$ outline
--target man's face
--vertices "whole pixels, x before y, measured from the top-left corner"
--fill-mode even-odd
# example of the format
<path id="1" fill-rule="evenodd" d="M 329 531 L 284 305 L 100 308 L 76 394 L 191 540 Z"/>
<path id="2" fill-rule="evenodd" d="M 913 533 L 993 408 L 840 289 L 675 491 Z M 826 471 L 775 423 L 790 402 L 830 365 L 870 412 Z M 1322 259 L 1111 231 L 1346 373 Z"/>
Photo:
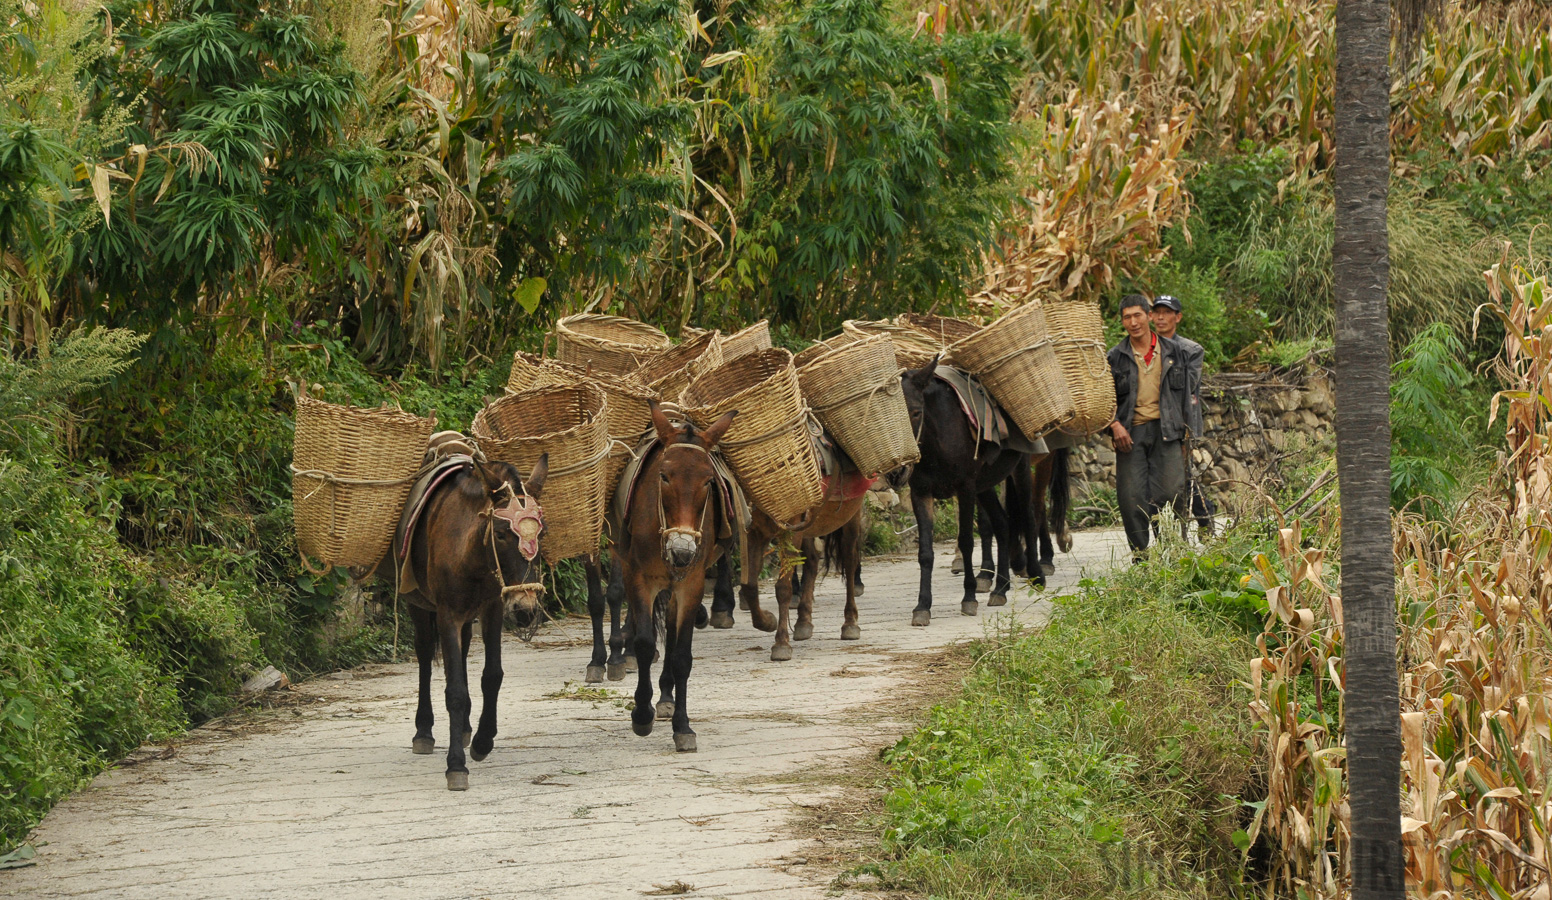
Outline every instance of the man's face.
<path id="1" fill-rule="evenodd" d="M 1149 313 L 1142 306 L 1131 306 L 1123 310 L 1121 318 L 1123 327 L 1131 338 L 1140 339 L 1146 336 L 1150 329 Z"/>
<path id="2" fill-rule="evenodd" d="M 1159 334 L 1166 337 L 1173 337 L 1183 315 L 1165 306 L 1155 306 L 1149 314 L 1155 331 Z"/>

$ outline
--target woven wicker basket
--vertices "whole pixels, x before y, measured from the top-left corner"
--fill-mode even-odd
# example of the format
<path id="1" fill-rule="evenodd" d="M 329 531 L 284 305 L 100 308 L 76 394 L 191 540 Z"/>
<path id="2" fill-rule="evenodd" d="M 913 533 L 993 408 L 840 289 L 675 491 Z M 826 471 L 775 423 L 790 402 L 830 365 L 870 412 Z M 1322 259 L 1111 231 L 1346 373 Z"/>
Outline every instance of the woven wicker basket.
<path id="1" fill-rule="evenodd" d="M 830 338 L 815 343 L 797 353 L 794 358 L 794 365 L 800 369 L 817 360 L 831 351 L 857 342 L 861 339 L 857 335 L 844 331 Z"/>
<path id="2" fill-rule="evenodd" d="M 763 319 L 731 335 L 724 335 L 721 340 L 721 348 L 724 361 L 729 361 L 750 353 L 772 348 L 768 320 Z"/>
<path id="3" fill-rule="evenodd" d="M 602 479 L 610 446 L 606 423 L 605 394 L 594 384 L 546 387 L 504 397 L 485 406 L 475 417 L 471 432 L 488 459 L 514 464 L 526 478 L 543 454 L 549 453 L 549 474 L 541 495 L 547 527 L 540 546 L 546 562 L 597 554 L 603 525 Z"/>
<path id="4" fill-rule="evenodd" d="M 1040 437 L 1071 420 L 1076 414 L 1074 402 L 1048 333 L 1043 310 L 1037 302 L 1030 302 L 1013 310 L 975 335 L 960 340 L 949 348 L 950 363 L 974 374 L 1030 439 Z"/>
<path id="5" fill-rule="evenodd" d="M 637 380 L 656 391 L 661 398 L 675 402 L 691 380 L 691 364 L 703 359 L 709 368 L 720 364 L 723 360 L 719 331 L 706 331 L 685 340 L 680 344 L 662 351 L 644 364 L 636 373 Z"/>
<path id="6" fill-rule="evenodd" d="M 823 498 L 819 463 L 807 428 L 807 413 L 789 351 L 777 348 L 750 353 L 713 369 L 694 379 L 683 394 L 684 413 L 697 427 L 708 427 L 730 409 L 739 413 L 718 446 L 754 504 L 779 523 L 791 522 L 818 504 Z"/>
<path id="7" fill-rule="evenodd" d="M 621 375 L 633 373 L 649 358 L 670 346 L 670 341 L 660 329 L 634 320 L 612 316 L 588 314 L 570 316 L 559 320 L 554 331 L 556 342 L 556 357 L 560 362 L 585 369 L 590 362 L 592 372 L 597 375 Z"/>
<path id="8" fill-rule="evenodd" d="M 374 567 L 387 553 L 405 501 L 435 425 L 435 418 L 422 418 L 394 409 L 363 409 L 331 404 L 305 396 L 297 397 L 292 471 L 293 511 L 298 548 L 306 565 L 309 556 L 327 566 Z"/>
<path id="9" fill-rule="evenodd" d="M 1102 315 L 1097 303 L 1078 300 L 1045 302 L 1044 313 L 1056 354 L 1075 404 L 1076 416 L 1059 429 L 1068 434 L 1084 438 L 1105 428 L 1114 420 L 1116 409 L 1114 381 L 1108 364 Z"/>
<path id="10" fill-rule="evenodd" d="M 879 335 L 833 350 L 798 372 L 801 389 L 816 416 L 864 474 L 883 474 L 921 458 L 902 391 L 893 345 L 887 336 Z"/>
<path id="11" fill-rule="evenodd" d="M 584 370 L 562 364 L 555 360 L 542 357 L 518 350 L 514 355 L 506 390 L 512 394 L 543 387 L 569 385 L 585 379 Z"/>
<path id="12" fill-rule="evenodd" d="M 843 329 L 859 338 L 868 337 L 881 334 L 889 336 L 894 345 L 897 365 L 903 368 L 919 368 L 928 364 L 933 358 L 941 353 L 942 348 L 930 338 L 915 329 L 885 321 L 848 320 L 843 325 Z"/>
<path id="13" fill-rule="evenodd" d="M 941 347 L 946 347 L 961 339 L 972 336 L 982 330 L 983 326 L 965 319 L 941 316 L 933 314 L 907 313 L 897 317 L 896 323 L 925 334 Z"/>

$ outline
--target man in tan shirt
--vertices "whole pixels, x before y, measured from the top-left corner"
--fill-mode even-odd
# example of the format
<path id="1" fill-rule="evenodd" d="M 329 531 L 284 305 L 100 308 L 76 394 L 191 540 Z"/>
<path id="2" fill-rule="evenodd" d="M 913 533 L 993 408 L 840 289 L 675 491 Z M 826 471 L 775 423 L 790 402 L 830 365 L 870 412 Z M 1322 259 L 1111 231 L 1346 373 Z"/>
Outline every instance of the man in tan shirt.
<path id="1" fill-rule="evenodd" d="M 1185 474 L 1182 441 L 1187 435 L 1191 409 L 1187 370 L 1178 343 L 1153 332 L 1149 316 L 1151 304 L 1147 298 L 1133 293 L 1122 299 L 1121 318 L 1128 336 L 1109 351 L 1108 358 L 1117 391 L 1117 418 L 1111 425 L 1117 468 L 1117 498 L 1126 533 L 1135 558 L 1140 557 L 1149 545 L 1151 515 L 1166 504 L 1172 505 L 1183 522 L 1185 514 Z"/>

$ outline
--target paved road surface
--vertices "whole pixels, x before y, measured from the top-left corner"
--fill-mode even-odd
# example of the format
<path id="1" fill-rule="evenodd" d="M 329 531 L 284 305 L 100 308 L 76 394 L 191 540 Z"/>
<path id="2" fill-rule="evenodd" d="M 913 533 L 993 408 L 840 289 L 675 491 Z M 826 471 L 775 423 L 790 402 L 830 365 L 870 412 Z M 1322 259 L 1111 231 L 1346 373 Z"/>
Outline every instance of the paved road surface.
<path id="1" fill-rule="evenodd" d="M 943 568 L 952 552 L 940 546 L 936 617 L 930 628 L 909 627 L 918 576 L 915 558 L 868 561 L 860 642 L 839 641 L 842 599 L 836 579 L 820 581 L 814 640 L 797 644 L 793 662 L 769 662 L 770 636 L 753 630 L 742 612 L 734 630 L 697 632 L 689 699 L 700 752 L 676 755 L 666 721 L 647 739 L 632 735 L 624 705 L 635 680 L 606 684 L 620 699 L 553 699 L 546 696 L 579 687 L 587 655 L 585 620 L 569 620 L 546 628 L 531 647 L 508 637 L 496 749 L 485 762 L 471 764 L 470 791 L 457 794 L 444 789 L 445 718 L 439 670 L 433 681 L 440 747 L 433 757 L 410 754 L 415 687 L 412 664 L 370 666 L 298 686 L 295 704 L 194 732 L 163 759 L 149 747 L 133 765 L 112 770 L 55 809 L 35 833 L 39 865 L 0 873 L 0 896 L 39 898 L 398 898 L 635 897 L 676 882 L 695 886 L 692 897 L 820 898 L 826 895 L 823 879 L 800 862 L 807 844 L 787 827 L 795 807 L 824 801 L 828 790 L 816 774 L 894 741 L 906 726 L 889 718 L 891 696 L 913 673 L 895 652 L 936 648 L 983 633 L 992 609 L 973 619 L 958 614 L 957 578 Z M 1100 572 L 1125 557 L 1124 540 L 1115 532 L 1079 534 L 1073 555 L 1061 557 L 1053 587 L 1075 585 L 1081 570 Z M 1027 622 L 1042 612 L 1038 598 L 1020 589 L 1011 607 Z"/>

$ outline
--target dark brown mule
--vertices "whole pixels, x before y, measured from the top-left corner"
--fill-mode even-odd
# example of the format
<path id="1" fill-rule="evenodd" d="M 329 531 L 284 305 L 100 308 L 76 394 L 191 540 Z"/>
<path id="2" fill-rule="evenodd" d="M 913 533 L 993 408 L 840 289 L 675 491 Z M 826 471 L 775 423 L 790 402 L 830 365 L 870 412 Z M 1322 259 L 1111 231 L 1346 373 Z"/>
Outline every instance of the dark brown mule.
<path id="1" fill-rule="evenodd" d="M 917 605 L 912 614 L 912 625 L 931 624 L 934 499 L 956 497 L 959 517 L 958 544 L 960 555 L 968 560 L 972 554 L 978 505 L 986 508 L 998 546 L 996 574 L 988 606 L 1005 605 L 1010 584 L 1010 534 L 1013 525 L 995 490 L 1007 481 L 1010 504 L 1017 510 L 1028 509 L 1029 499 L 1022 486 L 1028 483 L 1028 455 L 981 440 L 972 430 L 951 387 L 935 376 L 936 358 L 926 366 L 901 373 L 903 392 L 922 456 L 912 469 L 909 484 L 917 527 L 920 583 Z M 977 615 L 976 577 L 967 565 L 961 606 L 962 615 Z M 1021 466 L 1025 476 L 1010 479 Z"/>
<path id="2" fill-rule="evenodd" d="M 749 610 L 756 628 L 771 631 L 771 614 L 759 606 L 758 581 L 767 551 L 774 542 L 784 551 L 789 547 L 802 555 L 801 570 L 787 570 L 788 559 L 782 559 L 775 585 L 779 614 L 771 656 L 772 661 L 789 661 L 793 655 L 791 640 L 807 640 L 813 635 L 812 610 L 819 564 L 817 543 L 824 539 L 828 560 L 839 567 L 846 584 L 846 601 L 842 640 L 861 639 L 856 598 L 860 592 L 860 564 L 864 491 L 857 491 L 855 496 L 847 500 L 844 487 L 836 498 L 826 498 L 806 515 L 807 524 L 799 530 L 788 530 L 756 509 L 748 536 L 748 557 L 743 563 L 743 582 L 740 589 L 740 605 Z M 730 602 L 725 609 L 719 601 L 713 605 L 711 625 L 724 628 L 733 625 Z M 843 465 L 837 480 L 842 486 L 862 477 L 848 458 L 838 453 Z M 791 602 L 795 592 L 799 598 L 797 623 L 789 631 Z"/>
<path id="3" fill-rule="evenodd" d="M 450 722 L 446 777 L 449 790 L 467 790 L 468 778 L 464 747 L 476 762 L 490 754 L 496 732 L 497 695 L 502 681 L 501 640 L 507 589 L 533 582 L 533 559 L 538 554 L 537 500 L 547 474 L 547 456 L 542 458 L 525 484 L 514 465 L 468 459 L 462 470 L 452 474 L 433 491 L 408 535 L 406 561 L 417 587 L 404 595 L 414 624 L 419 673 L 419 694 L 412 747 L 415 754 L 432 754 L 435 745 L 430 688 L 432 660 L 440 644 L 446 682 L 445 701 Z M 486 658 L 481 680 L 482 710 L 478 730 L 469 736 L 471 705 L 466 662 L 475 618 L 480 621 Z"/>
<path id="4" fill-rule="evenodd" d="M 692 663 L 692 643 L 697 615 L 705 615 L 702 603 L 707 569 L 720 551 L 716 538 L 718 509 L 716 473 L 709 453 L 733 422 L 734 412 L 727 413 L 702 432 L 688 425 L 676 427 L 654 402 L 650 407 L 659 442 L 650 449 L 634 485 L 615 551 L 620 567 L 639 679 L 632 716 L 633 731 L 642 737 L 651 734 L 656 713 L 650 669 L 655 655 L 657 610 L 661 607 L 665 626 L 662 703 L 669 703 L 667 686 L 673 686 L 672 725 L 676 750 L 695 752 L 697 739 L 689 724 L 686 689 Z"/>

